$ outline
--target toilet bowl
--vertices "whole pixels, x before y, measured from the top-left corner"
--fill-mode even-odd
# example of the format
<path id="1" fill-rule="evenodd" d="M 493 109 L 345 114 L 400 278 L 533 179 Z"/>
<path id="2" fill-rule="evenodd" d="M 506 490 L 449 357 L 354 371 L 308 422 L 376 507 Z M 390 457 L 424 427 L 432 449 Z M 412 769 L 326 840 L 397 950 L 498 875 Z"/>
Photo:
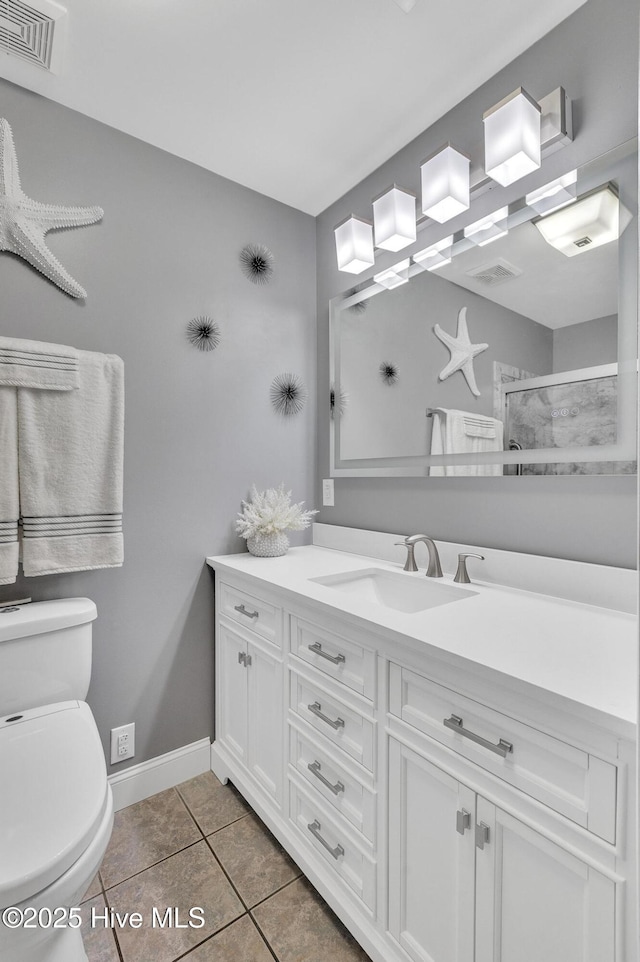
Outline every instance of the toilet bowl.
<path id="1" fill-rule="evenodd" d="M 95 721 L 88 705 L 77 697 L 42 705 L 43 692 L 58 691 L 68 694 L 85 694 L 88 686 L 87 652 L 95 606 L 83 598 L 84 605 L 48 602 L 24 606 L 0 618 L 0 711 L 10 707 L 10 714 L 0 714 L 0 959 L 4 962 L 87 962 L 79 926 L 79 912 L 68 912 L 78 906 L 101 863 L 113 826 L 113 797 L 107 780 L 104 756 Z M 19 642 L 36 640 L 47 645 L 48 667 L 43 672 L 41 660 L 33 661 L 37 648 Z M 31 706 L 16 710 L 16 689 L 21 703 L 31 701 Z M 20 652 L 28 653 L 28 665 L 22 663 Z M 67 672 L 64 664 L 66 658 L 75 663 Z"/>

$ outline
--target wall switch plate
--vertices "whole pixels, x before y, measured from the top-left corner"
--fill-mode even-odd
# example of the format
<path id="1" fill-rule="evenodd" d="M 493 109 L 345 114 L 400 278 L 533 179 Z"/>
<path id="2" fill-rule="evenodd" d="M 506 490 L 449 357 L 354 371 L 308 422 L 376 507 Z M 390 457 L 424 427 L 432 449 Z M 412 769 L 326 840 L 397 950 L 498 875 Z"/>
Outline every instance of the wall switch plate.
<path id="1" fill-rule="evenodd" d="M 134 756 L 135 752 L 135 723 L 131 723 L 111 730 L 111 763 L 116 764 Z"/>
<path id="2" fill-rule="evenodd" d="M 335 506 L 334 493 L 334 479 L 323 479 L 322 485 L 323 499 L 323 506 Z"/>

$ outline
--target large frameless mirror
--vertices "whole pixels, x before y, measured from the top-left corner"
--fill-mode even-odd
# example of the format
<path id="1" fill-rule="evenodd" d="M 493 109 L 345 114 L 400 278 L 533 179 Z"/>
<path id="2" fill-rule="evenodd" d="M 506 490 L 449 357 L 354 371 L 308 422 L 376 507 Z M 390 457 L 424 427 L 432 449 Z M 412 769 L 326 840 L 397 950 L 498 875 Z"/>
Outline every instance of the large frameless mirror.
<path id="1" fill-rule="evenodd" d="M 332 474 L 339 475 L 464 475 L 625 474 L 636 473 L 637 309 L 637 143 L 633 141 L 555 182 L 545 197 L 524 198 L 478 232 L 466 231 L 430 246 L 425 255 L 400 264 L 391 289 L 370 281 L 330 302 Z"/>

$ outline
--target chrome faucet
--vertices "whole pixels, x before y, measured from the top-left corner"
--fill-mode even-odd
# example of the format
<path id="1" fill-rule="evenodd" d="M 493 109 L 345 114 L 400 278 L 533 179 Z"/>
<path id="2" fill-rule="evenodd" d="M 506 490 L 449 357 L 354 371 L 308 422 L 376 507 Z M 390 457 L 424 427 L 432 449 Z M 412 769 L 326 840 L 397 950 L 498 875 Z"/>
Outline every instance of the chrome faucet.
<path id="1" fill-rule="evenodd" d="M 424 542 L 427 547 L 429 555 L 429 562 L 426 574 L 427 577 L 440 578 L 443 576 L 438 553 L 437 548 L 433 540 L 424 534 L 418 534 L 406 537 L 402 542 L 395 543 L 407 547 L 407 558 L 404 566 L 404 570 L 414 572 L 419 570 L 415 560 L 415 545 L 420 542 Z"/>

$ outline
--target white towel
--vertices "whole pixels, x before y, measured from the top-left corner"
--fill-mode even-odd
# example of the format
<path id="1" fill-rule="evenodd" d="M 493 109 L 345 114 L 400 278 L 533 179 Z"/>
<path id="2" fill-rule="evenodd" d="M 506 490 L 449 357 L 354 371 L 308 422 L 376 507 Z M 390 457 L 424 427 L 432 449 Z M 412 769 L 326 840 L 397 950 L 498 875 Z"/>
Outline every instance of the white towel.
<path id="1" fill-rule="evenodd" d="M 13 387 L 0 387 L 0 585 L 15 583 L 18 570 L 19 545 L 18 539 L 19 497 L 18 471 L 17 399 L 17 390 Z"/>
<path id="2" fill-rule="evenodd" d="M 122 513 L 124 409 L 124 369 L 122 360 L 117 356 L 78 351 L 78 390 L 65 392 L 43 391 L 23 388 L 18 391 L 18 414 L 20 503 L 23 520 L 23 573 L 28 576 L 120 566 L 123 561 Z"/>
<path id="3" fill-rule="evenodd" d="M 64 391 L 75 390 L 78 386 L 78 351 L 70 347 L 16 338 L 0 337 L 0 386 L 28 387 L 28 388 Z"/>
<path id="4" fill-rule="evenodd" d="M 433 411 L 433 421 L 431 447 L 431 455 L 458 454 L 476 454 L 503 450 L 503 424 L 500 420 L 457 410 L 440 408 Z M 457 465 L 430 466 L 430 476 L 502 476 L 504 467 L 500 464 L 479 464 L 471 465 L 455 464 Z"/>

